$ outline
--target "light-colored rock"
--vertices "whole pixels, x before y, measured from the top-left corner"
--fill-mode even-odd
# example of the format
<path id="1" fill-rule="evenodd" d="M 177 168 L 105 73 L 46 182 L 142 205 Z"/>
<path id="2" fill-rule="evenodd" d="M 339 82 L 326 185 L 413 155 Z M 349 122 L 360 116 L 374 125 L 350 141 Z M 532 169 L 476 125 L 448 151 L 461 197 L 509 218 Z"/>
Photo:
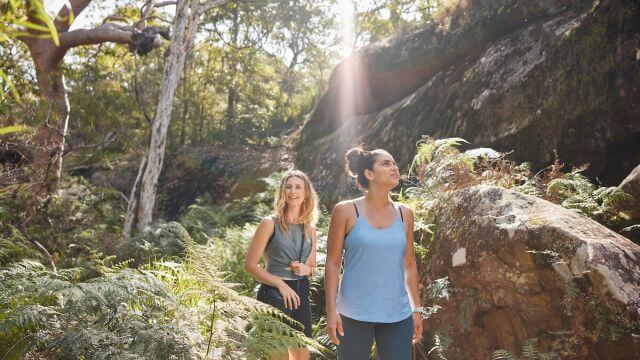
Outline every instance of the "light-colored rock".
<path id="1" fill-rule="evenodd" d="M 466 264 L 466 249 L 464 248 L 460 248 L 453 254 L 452 259 L 452 266 L 455 267 L 460 266 Z"/>

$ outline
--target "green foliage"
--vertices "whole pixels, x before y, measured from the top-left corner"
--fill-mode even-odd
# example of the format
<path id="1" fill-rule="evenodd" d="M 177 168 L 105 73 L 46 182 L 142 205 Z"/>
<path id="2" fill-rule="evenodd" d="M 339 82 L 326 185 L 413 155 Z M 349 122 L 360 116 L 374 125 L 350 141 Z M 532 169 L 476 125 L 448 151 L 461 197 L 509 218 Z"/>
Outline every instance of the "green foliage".
<path id="1" fill-rule="evenodd" d="M 82 62 L 69 61 L 65 71 L 69 96 L 70 107 L 79 121 L 70 123 L 71 130 L 67 140 L 72 150 L 65 158 L 66 165 L 73 172 L 76 168 L 79 173 L 86 168 L 112 169 L 123 166 L 123 153 L 130 153 L 143 147 L 148 141 L 149 125 L 143 113 L 153 116 L 160 86 L 162 73 L 161 66 L 162 52 L 152 52 L 138 59 L 125 47 L 115 44 L 105 43 L 100 45 L 100 50 L 90 47 L 80 47 L 73 50 L 75 54 Z M 82 147 L 82 145 L 100 144 L 97 146 Z"/>
<path id="2" fill-rule="evenodd" d="M 10 42 L 20 37 L 24 36 L 42 38 L 51 38 L 56 45 L 59 45 L 59 38 L 58 33 L 52 19 L 45 11 L 43 2 L 39 0 L 30 0 L 26 1 L 18 0 L 3 0 L 0 4 L 0 43 L 4 47 Z M 2 69 L 0 69 L 0 84 L 7 86 L 16 102 L 21 103 L 20 95 L 13 83 Z M 4 100 L 6 91 L 0 92 L 0 100 Z M 73 20 L 72 12 L 67 20 L 70 24 Z M 28 19 L 27 13 L 30 11 L 32 19 Z"/>
<path id="3" fill-rule="evenodd" d="M 355 19 L 357 26 L 356 31 L 357 33 L 354 42 L 357 47 L 383 40 L 394 35 L 400 35 L 416 29 L 423 25 L 431 19 L 434 11 L 442 1 L 424 0 L 413 1 L 397 0 L 373 0 L 365 2 L 353 2 Z"/>
<path id="4" fill-rule="evenodd" d="M 570 280 L 565 283 L 565 289 L 563 297 L 562 304 L 565 310 L 565 314 L 572 315 L 574 310 L 576 299 L 584 295 L 576 285 L 573 281 Z"/>
<path id="5" fill-rule="evenodd" d="M 0 351 L 4 357 L 17 359 L 23 356 L 30 356 L 46 351 L 65 359 L 114 357 L 163 359 L 175 357 L 183 358 L 192 356 L 193 338 L 196 334 L 190 324 L 177 321 L 177 315 L 180 311 L 174 298 L 157 278 L 134 270 L 123 269 L 84 281 L 77 281 L 80 270 L 73 269 L 64 270 L 55 275 L 37 263 L 23 261 L 0 271 Z"/>
<path id="6" fill-rule="evenodd" d="M 508 351 L 506 350 L 497 350 L 493 352 L 492 356 L 492 360 L 517 360 L 517 358 Z"/>
<path id="7" fill-rule="evenodd" d="M 417 146 L 417 152 L 411 164 L 410 171 L 416 173 L 424 188 L 432 192 L 437 190 L 441 187 L 454 182 L 469 181 L 473 165 L 472 158 L 459 153 L 455 147 L 467 141 L 460 138 L 434 139 L 427 137 L 419 142 Z"/>
<path id="8" fill-rule="evenodd" d="M 251 276 L 244 268 L 244 259 L 251 240 L 258 223 L 248 223 L 243 227 L 229 227 L 225 228 L 224 235 L 213 236 L 202 250 L 215 255 L 216 263 L 227 281 L 238 284 L 237 290 L 241 293 L 252 297 L 255 281 Z"/>
<path id="9" fill-rule="evenodd" d="M 256 222 L 269 213 L 270 208 L 267 204 L 267 196 L 261 194 L 237 200 L 223 205 L 200 205 L 196 204 L 189 207 L 184 215 L 180 218 L 179 222 L 184 225 L 197 243 L 204 244 L 212 237 L 222 237 L 226 236 L 227 227 L 231 228 L 235 226 L 239 226 L 249 222 Z"/>
<path id="10" fill-rule="evenodd" d="M 635 200 L 633 196 L 626 193 L 618 187 L 598 187 L 589 181 L 591 180 L 580 174 L 572 172 L 562 175 L 562 177 L 552 180 L 547 184 L 546 197 L 559 203 L 564 207 L 575 210 L 589 217 L 610 227 L 628 224 L 630 217 L 629 213 L 633 206 Z"/>
<path id="11" fill-rule="evenodd" d="M 430 294 L 430 298 L 435 302 L 437 302 L 442 299 L 449 300 L 451 294 L 450 283 L 447 276 L 443 278 L 437 279 L 428 285 L 428 290 Z"/>
<path id="12" fill-rule="evenodd" d="M 434 335 L 433 342 L 434 340 L 434 345 L 427 354 L 428 355 L 434 354 L 435 357 L 442 360 L 447 360 L 445 354 L 447 350 L 452 344 L 452 338 L 445 334 L 439 332 Z"/>
<path id="13" fill-rule="evenodd" d="M 241 228 L 248 223 L 256 223 L 263 217 L 271 214 L 276 188 L 279 184 L 282 173 L 275 173 L 267 177 L 262 179 L 265 187 L 265 191 L 239 199 L 230 202 L 222 205 L 215 205 L 205 204 L 208 200 L 204 198 L 198 199 L 196 204 L 190 206 L 179 221 L 184 226 L 195 241 L 200 244 L 206 243 L 210 238 L 215 237 L 221 239 L 227 237 L 227 230 L 236 231 L 237 228 Z"/>
<path id="14" fill-rule="evenodd" d="M 277 310 L 237 292 L 235 284 L 227 282 L 225 273 L 217 269 L 217 252 L 206 246 L 196 244 L 188 237 L 184 237 L 185 255 L 183 262 L 164 261 L 146 265 L 137 270 L 126 268 L 127 262 L 113 265 L 114 256 L 105 257 L 95 252 L 91 253 L 91 269 L 64 269 L 55 275 L 38 262 L 24 260 L 0 270 L 0 355 L 11 360 L 47 352 L 63 359 L 92 358 L 135 358 L 158 359 L 181 358 L 202 358 L 216 353 L 225 358 L 261 359 L 278 348 L 308 346 L 322 350 L 321 345 L 288 326 L 293 320 Z"/>
<path id="15" fill-rule="evenodd" d="M 450 283 L 447 276 L 443 278 L 437 279 L 428 285 L 427 289 L 429 293 L 429 296 L 427 302 L 424 307 L 425 311 L 422 315 L 422 317 L 425 321 L 438 312 L 443 307 L 438 304 L 444 301 L 448 301 L 451 295 Z"/>
<path id="16" fill-rule="evenodd" d="M 516 360 L 520 359 L 525 360 L 544 360 L 559 359 L 558 355 L 554 352 L 543 352 L 539 350 L 538 345 L 539 340 L 536 338 L 530 338 L 525 343 L 522 348 L 522 353 L 520 357 L 515 356 L 506 350 L 495 350 L 492 356 L 492 360 Z"/>
<path id="17" fill-rule="evenodd" d="M 190 236 L 186 229 L 178 222 L 169 222 L 165 223 L 155 224 L 139 233 L 130 241 L 123 244 L 119 250 L 122 255 L 135 259 L 138 264 L 143 263 L 147 263 L 164 258 L 182 257 L 185 253 L 185 244 L 191 240 Z"/>
<path id="18" fill-rule="evenodd" d="M 114 253 L 115 244 L 119 241 L 122 224 L 122 216 L 125 204 L 122 199 L 120 193 L 114 190 L 93 186 L 83 179 L 74 177 L 66 177 L 61 181 L 57 191 L 51 197 L 46 210 L 47 216 L 36 215 L 24 230 L 22 224 L 27 215 L 27 206 L 30 195 L 28 191 L 17 191 L 10 196 L 0 197 L 0 225 L 5 229 L 2 233 L 5 239 L 17 243 L 23 243 L 26 236 L 39 241 L 49 250 L 59 267 L 71 267 L 80 265 L 87 260 L 88 253 L 81 250 L 88 248 L 95 249 L 109 253 Z M 8 231 L 12 226 L 14 230 Z M 27 234 L 23 233 L 25 229 Z"/>
<path id="19" fill-rule="evenodd" d="M 435 139 L 427 138 L 418 142 L 417 147 L 417 153 L 414 158 L 410 167 L 410 172 L 416 171 L 417 169 L 430 164 L 437 158 L 448 153 L 450 154 L 454 146 L 458 146 L 464 143 L 468 143 L 467 141 L 461 138 L 457 138 Z M 428 174 L 430 172 L 426 169 L 421 169 L 420 173 Z"/>
<path id="20" fill-rule="evenodd" d="M 0 232 L 0 268 L 7 266 L 12 263 L 21 261 L 23 259 L 28 259 L 41 260 L 41 254 L 37 251 L 33 245 L 28 242 L 20 231 L 11 225 L 6 225 Z"/>
<path id="21" fill-rule="evenodd" d="M 506 159 L 506 154 L 483 148 L 460 152 L 456 147 L 467 142 L 460 138 L 436 139 L 426 137 L 418 143 L 418 149 L 409 171 L 416 175 L 418 182 L 417 186 L 407 189 L 404 193 L 408 203 L 412 204 L 416 213 L 416 227 L 422 234 L 421 243 L 428 244 L 432 234 L 430 210 L 437 201 L 439 195 L 445 192 L 481 184 L 500 186 L 557 203 L 568 209 L 575 210 L 615 230 L 619 230 L 632 223 L 631 212 L 635 198 L 616 187 L 598 187 L 580 173 L 587 167 L 579 168 L 564 174 L 560 171 L 564 165 L 560 163 L 557 157 L 552 165 L 533 175 L 530 163 L 517 164 Z M 424 238 L 425 232 L 431 236 Z"/>
<path id="22" fill-rule="evenodd" d="M 277 310 L 250 297 L 243 296 L 234 290 L 234 285 L 223 282 L 224 274 L 215 267 L 218 254 L 192 242 L 187 244 L 187 256 L 185 265 L 198 281 L 199 286 L 209 296 L 213 296 L 207 301 L 210 303 L 217 299 L 227 302 L 226 311 L 232 311 L 238 320 L 225 322 L 225 333 L 240 336 L 239 342 L 247 359 L 262 359 L 275 350 L 285 347 L 294 347 L 309 346 L 313 349 L 319 349 L 323 347 L 313 340 L 306 338 L 302 333 L 291 328 L 285 323 L 295 323 L 295 321 Z M 238 309 L 234 312 L 230 309 Z"/>

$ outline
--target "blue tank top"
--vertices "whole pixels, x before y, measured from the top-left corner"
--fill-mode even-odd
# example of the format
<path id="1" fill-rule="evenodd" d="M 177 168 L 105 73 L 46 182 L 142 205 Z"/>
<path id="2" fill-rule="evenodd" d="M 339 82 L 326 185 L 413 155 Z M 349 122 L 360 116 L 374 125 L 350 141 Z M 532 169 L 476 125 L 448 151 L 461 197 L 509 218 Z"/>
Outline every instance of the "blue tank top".
<path id="1" fill-rule="evenodd" d="M 390 323 L 397 322 L 405 319 L 412 314 L 411 306 L 405 284 L 404 259 L 407 241 L 404 224 L 397 215 L 394 208 L 394 221 L 392 225 L 383 229 L 374 228 L 368 224 L 362 211 L 360 211 L 356 222 L 344 241 L 344 270 L 337 298 L 337 309 L 340 314 L 356 320 L 369 322 Z"/>

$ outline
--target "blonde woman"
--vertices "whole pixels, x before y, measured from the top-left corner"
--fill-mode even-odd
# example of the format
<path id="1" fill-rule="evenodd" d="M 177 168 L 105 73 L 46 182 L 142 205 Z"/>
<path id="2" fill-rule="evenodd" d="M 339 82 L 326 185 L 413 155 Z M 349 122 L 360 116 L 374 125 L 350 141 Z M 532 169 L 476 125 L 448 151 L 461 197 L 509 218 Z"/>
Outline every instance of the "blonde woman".
<path id="1" fill-rule="evenodd" d="M 317 196 L 307 175 L 299 170 L 286 171 L 275 197 L 275 214 L 262 219 L 254 235 L 245 259 L 245 269 L 261 284 L 257 298 L 263 302 L 268 292 L 279 294 L 284 304 L 284 312 L 303 325 L 305 335 L 311 338 L 311 310 L 309 300 L 309 282 L 308 277 L 313 276 L 316 265 L 316 237 L 315 224 L 318 215 Z M 286 350 L 286 354 L 292 354 L 294 360 L 307 360 L 310 356 L 309 349 Z M 259 260 L 264 255 L 266 262 L 266 269 L 259 265 Z"/>

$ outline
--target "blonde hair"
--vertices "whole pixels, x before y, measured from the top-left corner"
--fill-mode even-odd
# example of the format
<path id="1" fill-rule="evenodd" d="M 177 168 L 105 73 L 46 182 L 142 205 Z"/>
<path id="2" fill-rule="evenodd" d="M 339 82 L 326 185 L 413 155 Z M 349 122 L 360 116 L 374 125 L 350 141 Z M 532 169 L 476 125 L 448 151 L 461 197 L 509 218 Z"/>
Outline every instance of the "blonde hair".
<path id="1" fill-rule="evenodd" d="M 304 172 L 297 170 L 289 170 L 284 175 L 277 190 L 274 203 L 275 213 L 279 225 L 282 231 L 290 232 L 290 230 L 287 226 L 286 221 L 286 217 L 287 205 L 285 195 L 285 189 L 286 183 L 290 178 L 295 177 L 299 178 L 304 181 L 305 189 L 305 196 L 300 211 L 301 212 L 300 217 L 307 233 L 308 238 L 310 238 L 311 227 L 316 223 L 318 216 L 318 197 L 309 178 Z"/>

